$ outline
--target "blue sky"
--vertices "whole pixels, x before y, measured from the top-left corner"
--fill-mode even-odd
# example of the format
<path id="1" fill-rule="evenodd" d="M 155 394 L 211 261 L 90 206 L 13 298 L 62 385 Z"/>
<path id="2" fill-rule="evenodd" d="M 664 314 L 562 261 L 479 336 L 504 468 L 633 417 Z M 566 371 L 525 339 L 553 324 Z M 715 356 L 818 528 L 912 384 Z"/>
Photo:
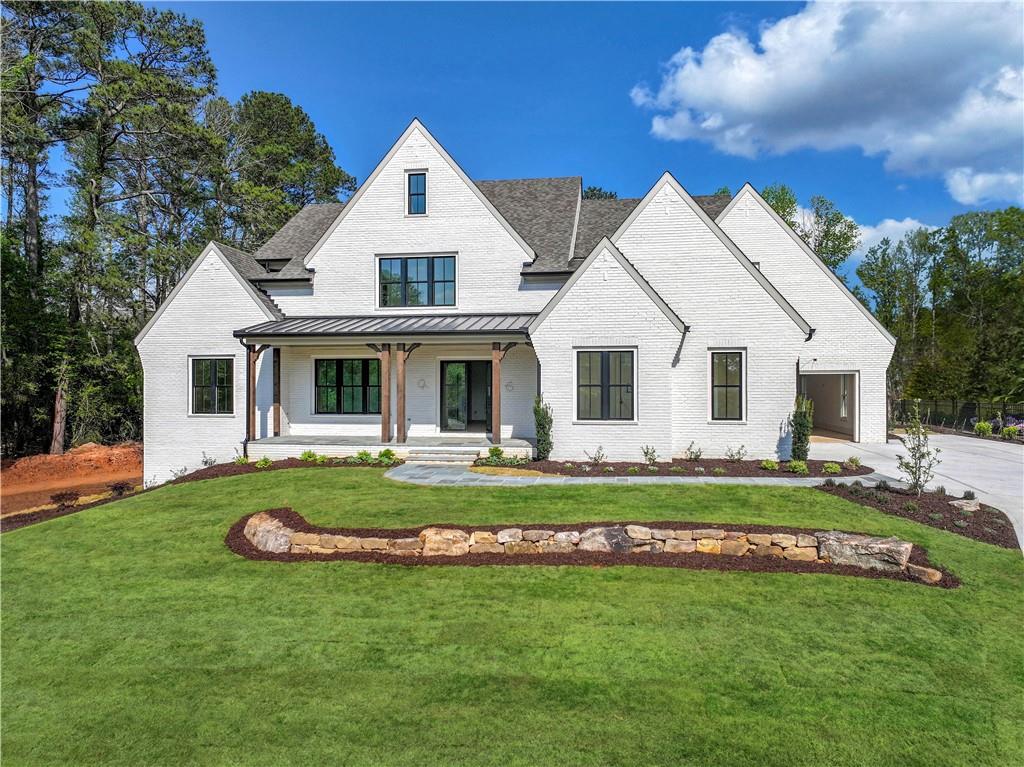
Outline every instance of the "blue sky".
<path id="1" fill-rule="evenodd" d="M 859 223 L 870 228 L 887 219 L 939 225 L 961 211 L 1005 205 L 1020 198 L 1020 130 L 1017 68 L 1021 60 L 1020 5 L 903 7 L 898 17 L 886 6 L 808 7 L 801 3 L 587 4 L 454 4 L 216 3 L 156 3 L 203 20 L 222 94 L 233 100 L 253 89 L 285 92 L 306 110 L 331 143 L 343 168 L 364 179 L 413 116 L 418 116 L 474 179 L 574 175 L 627 196 L 641 196 L 667 168 L 695 195 L 749 181 L 759 188 L 777 180 L 791 185 L 804 203 L 813 193 L 828 196 Z M 963 117 L 990 108 L 984 142 Z M 943 58 L 956 74 L 935 85 L 934 64 Z M 1003 121 L 1003 146 L 991 138 L 993 120 Z M 745 70 L 744 89 L 736 89 L 736 70 Z M 975 90 L 981 106 L 963 107 Z"/>

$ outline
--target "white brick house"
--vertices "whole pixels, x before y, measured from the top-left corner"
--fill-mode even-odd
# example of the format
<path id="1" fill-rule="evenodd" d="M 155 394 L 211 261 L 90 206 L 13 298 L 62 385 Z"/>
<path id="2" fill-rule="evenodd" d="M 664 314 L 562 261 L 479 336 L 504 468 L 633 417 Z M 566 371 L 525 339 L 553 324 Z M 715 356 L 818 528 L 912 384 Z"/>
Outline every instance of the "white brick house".
<path id="1" fill-rule="evenodd" d="M 554 458 L 577 459 L 601 446 L 610 459 L 639 460 L 646 444 L 668 459 L 694 443 L 710 457 L 743 445 L 752 457 L 789 456 L 789 416 L 799 390 L 816 400 L 816 426 L 854 441 L 883 442 L 886 428 L 885 375 L 895 341 L 748 184 L 735 196 L 693 197 L 667 172 L 641 200 L 582 200 L 580 177 L 473 182 L 418 120 L 413 121 L 349 202 L 306 207 L 253 255 L 211 242 L 136 338 L 145 373 L 145 481 L 153 485 L 209 459 L 222 463 L 244 453 L 254 458 L 295 456 L 307 449 L 338 456 L 389 446 L 398 453 L 459 449 L 477 452 L 499 442 L 509 452 L 529 453 L 535 433 L 532 407 L 538 393 L 554 410 Z"/>

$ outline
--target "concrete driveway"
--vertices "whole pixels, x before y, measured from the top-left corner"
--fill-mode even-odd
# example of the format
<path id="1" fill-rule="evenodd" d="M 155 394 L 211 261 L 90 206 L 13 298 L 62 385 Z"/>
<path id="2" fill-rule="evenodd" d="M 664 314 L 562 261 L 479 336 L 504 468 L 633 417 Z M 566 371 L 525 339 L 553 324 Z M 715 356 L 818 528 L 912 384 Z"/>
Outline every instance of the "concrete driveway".
<path id="1" fill-rule="evenodd" d="M 1024 446 L 1020 445 L 946 434 L 931 434 L 930 443 L 941 450 L 940 461 L 930 488 L 942 484 L 950 494 L 959 494 L 968 489 L 973 490 L 981 501 L 1004 511 L 1013 522 L 1019 541 L 1024 541 Z M 812 442 L 809 455 L 813 459 L 840 461 L 855 455 L 878 472 L 896 480 L 901 478 L 897 463 L 897 456 L 907 454 L 903 442 L 891 440 L 886 444 L 862 444 L 847 442 Z"/>

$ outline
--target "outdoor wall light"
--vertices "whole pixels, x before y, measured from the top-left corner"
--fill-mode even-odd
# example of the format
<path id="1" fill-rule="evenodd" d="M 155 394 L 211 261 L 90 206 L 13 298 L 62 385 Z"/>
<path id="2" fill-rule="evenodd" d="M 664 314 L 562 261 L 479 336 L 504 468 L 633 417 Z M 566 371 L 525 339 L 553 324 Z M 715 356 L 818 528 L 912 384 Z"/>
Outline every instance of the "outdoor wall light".
<path id="1" fill-rule="evenodd" d="M 513 391 L 514 387 L 512 383 L 506 383 L 505 386 L 505 390 L 509 392 Z"/>
<path id="2" fill-rule="evenodd" d="M 417 386 L 419 389 L 423 389 L 426 387 L 426 383 L 425 379 L 421 378 L 417 380 Z"/>

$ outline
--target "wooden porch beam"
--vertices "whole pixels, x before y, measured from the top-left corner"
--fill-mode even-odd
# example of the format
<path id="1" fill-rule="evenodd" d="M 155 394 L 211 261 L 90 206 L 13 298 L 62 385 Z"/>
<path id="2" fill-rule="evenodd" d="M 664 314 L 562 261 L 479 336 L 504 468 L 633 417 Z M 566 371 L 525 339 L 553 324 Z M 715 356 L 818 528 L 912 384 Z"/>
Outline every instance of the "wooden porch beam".
<path id="1" fill-rule="evenodd" d="M 492 413 L 491 417 L 492 433 L 491 441 L 495 446 L 501 443 L 501 361 L 508 349 L 503 350 L 500 342 L 492 342 L 492 369 L 491 373 L 492 383 Z"/>
<path id="2" fill-rule="evenodd" d="M 396 441 L 401 444 L 406 443 L 406 362 L 408 354 L 404 343 L 397 343 L 397 370 L 396 395 L 397 399 L 396 408 Z"/>
<path id="3" fill-rule="evenodd" d="M 391 439 L 391 344 L 385 343 L 379 347 L 378 356 L 380 363 L 380 383 L 381 429 L 381 442 L 388 443 Z"/>

